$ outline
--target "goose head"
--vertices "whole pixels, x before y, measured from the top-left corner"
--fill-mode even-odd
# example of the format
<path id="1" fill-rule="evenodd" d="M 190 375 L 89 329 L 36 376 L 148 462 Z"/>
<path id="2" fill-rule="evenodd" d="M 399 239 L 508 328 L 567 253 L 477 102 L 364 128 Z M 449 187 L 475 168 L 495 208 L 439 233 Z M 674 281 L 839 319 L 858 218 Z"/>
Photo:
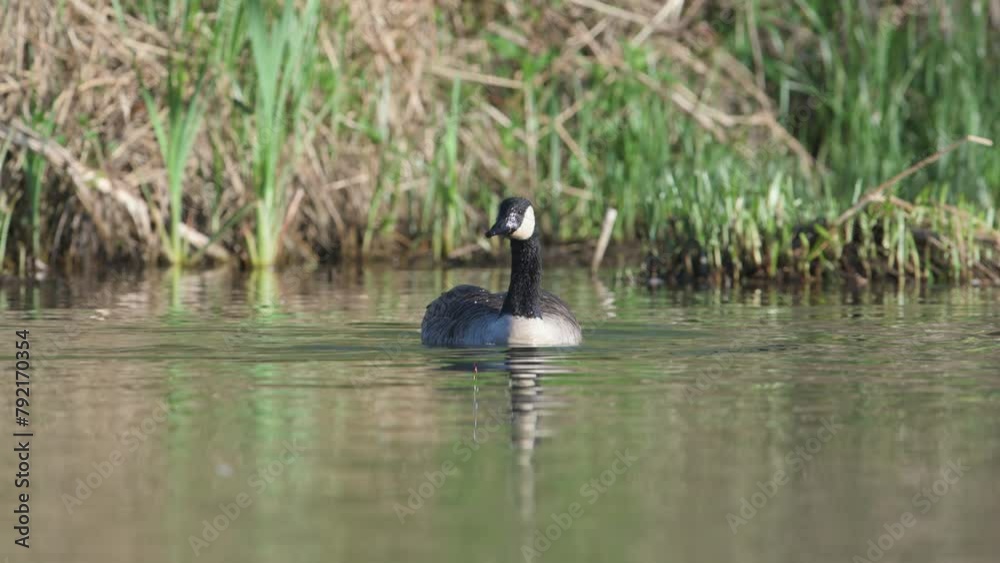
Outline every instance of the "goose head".
<path id="1" fill-rule="evenodd" d="M 506 236 L 514 240 L 529 240 L 535 232 L 535 218 L 533 208 L 529 200 L 518 197 L 512 197 L 502 200 L 495 224 L 485 233 L 485 237 L 500 236 Z"/>

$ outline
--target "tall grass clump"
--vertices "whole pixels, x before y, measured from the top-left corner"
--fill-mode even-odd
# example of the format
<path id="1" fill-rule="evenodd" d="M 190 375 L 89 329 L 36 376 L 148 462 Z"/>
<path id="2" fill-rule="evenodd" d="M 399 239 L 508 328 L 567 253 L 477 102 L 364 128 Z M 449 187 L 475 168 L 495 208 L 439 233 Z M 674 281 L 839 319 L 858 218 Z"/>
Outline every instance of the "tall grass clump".
<path id="1" fill-rule="evenodd" d="M 8 199 L 7 192 L 0 192 L 0 274 L 4 269 L 4 258 L 6 255 L 6 250 L 11 223 L 14 215 L 14 211 L 17 201 L 17 195 L 13 196 L 13 199 Z M 0 181 L 3 177 L 2 174 L 10 146 L 10 141 L 0 142 Z"/>
<path id="2" fill-rule="evenodd" d="M 43 217 L 41 207 L 47 169 L 48 165 L 44 157 L 36 152 L 30 150 L 25 157 L 25 163 L 24 172 L 30 210 L 28 217 L 28 227 L 30 231 L 30 252 L 33 259 L 44 260 L 43 251 L 41 243 L 41 233 Z M 53 116 L 37 112 L 33 120 L 34 126 L 40 131 L 47 135 L 52 133 L 54 126 Z"/>
<path id="3" fill-rule="evenodd" d="M 785 123 L 791 123 L 791 132 L 812 148 L 828 171 L 824 182 L 841 203 L 849 203 L 857 185 L 876 185 L 926 155 L 967 134 L 1000 138 L 1000 121 L 989 117 L 997 108 L 992 93 L 1000 87 L 1000 75 L 994 71 L 1000 56 L 996 24 L 990 16 L 989 3 L 983 0 L 956 3 L 904 2 L 900 5 L 878 2 L 829 3 L 823 0 L 796 0 L 794 11 L 779 3 L 759 2 L 758 29 L 745 28 L 729 36 L 731 49 L 747 61 L 753 60 L 751 37 L 759 37 L 766 47 L 762 73 Z M 899 191 L 906 197 L 914 196 L 928 183 L 948 184 L 953 196 L 965 196 L 992 208 L 1000 197 L 1000 161 L 993 155 L 974 150 L 958 152 L 923 171 Z M 797 44 L 790 43 L 783 29 L 798 29 Z"/>
<path id="4" fill-rule="evenodd" d="M 166 169 L 170 228 L 168 234 L 161 231 L 168 258 L 174 264 L 181 265 L 189 258 L 180 232 L 183 219 L 183 197 L 186 168 L 201 125 L 204 111 L 200 93 L 201 85 L 205 75 L 204 69 L 198 72 L 193 94 L 185 96 L 187 72 L 175 63 L 169 71 L 166 98 L 166 119 L 161 115 L 156 103 L 149 92 L 142 92 L 147 107 L 160 151 Z"/>
<path id="5" fill-rule="evenodd" d="M 311 133 L 307 113 L 315 79 L 317 28 L 319 20 L 319 4 L 317 0 L 309 0 L 300 14 L 291 0 L 286 0 L 279 19 L 269 27 L 262 0 L 251 0 L 248 4 L 248 18 L 247 33 L 249 37 L 253 64 L 254 124 L 257 136 L 251 146 L 252 179 L 256 197 L 256 236 L 249 246 L 252 262 L 258 265 L 272 265 L 278 257 L 288 200 L 287 188 L 301 152 Z"/>
<path id="6" fill-rule="evenodd" d="M 424 205 L 425 232 L 430 235 L 432 255 L 437 258 L 445 258 L 453 252 L 463 232 L 465 227 L 459 156 L 459 141 L 458 136 L 462 111 L 462 80 L 453 80 L 444 130 L 435 145 L 435 151 L 432 163 L 430 185 Z"/>
<path id="7" fill-rule="evenodd" d="M 41 234 L 41 223 L 42 219 L 41 212 L 42 193 L 44 189 L 44 181 L 47 164 L 43 156 L 30 151 L 27 156 L 24 170 L 30 210 L 28 217 L 28 228 L 30 232 L 30 252 L 32 257 L 40 259 L 41 244 L 40 240 Z"/>

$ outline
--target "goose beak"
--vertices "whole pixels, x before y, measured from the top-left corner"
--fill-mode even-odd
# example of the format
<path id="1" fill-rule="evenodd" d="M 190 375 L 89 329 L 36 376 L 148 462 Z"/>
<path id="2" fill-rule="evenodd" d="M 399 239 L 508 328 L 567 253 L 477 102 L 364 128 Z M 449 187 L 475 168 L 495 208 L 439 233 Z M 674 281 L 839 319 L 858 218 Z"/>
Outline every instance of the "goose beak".
<path id="1" fill-rule="evenodd" d="M 509 235 L 513 230 L 503 219 L 492 226 L 485 234 L 486 238 L 490 238 L 494 236 L 505 235 Z"/>

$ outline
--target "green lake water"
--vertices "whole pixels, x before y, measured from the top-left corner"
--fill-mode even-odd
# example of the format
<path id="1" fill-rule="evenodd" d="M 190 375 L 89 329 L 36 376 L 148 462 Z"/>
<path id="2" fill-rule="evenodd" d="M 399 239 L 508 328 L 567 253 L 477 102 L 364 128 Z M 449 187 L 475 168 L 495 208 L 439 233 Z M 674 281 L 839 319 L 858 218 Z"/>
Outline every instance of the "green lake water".
<path id="1" fill-rule="evenodd" d="M 430 349 L 420 346 L 419 325 L 426 303 L 459 282 L 503 290 L 507 272 L 490 269 L 402 271 L 377 267 L 370 271 L 246 276 L 225 272 L 26 285 L 7 283 L 0 293 L 4 378 L 0 499 L 1 557 L 45 563 L 326 561 L 361 562 L 849 562 L 861 560 L 964 563 L 997 561 L 1000 539 L 1000 290 L 982 288 L 904 290 L 647 290 L 570 269 L 547 269 L 544 285 L 572 305 L 585 328 L 582 347 L 562 350 Z M 31 331 L 30 550 L 15 546 L 16 471 L 14 401 L 15 330 Z"/>

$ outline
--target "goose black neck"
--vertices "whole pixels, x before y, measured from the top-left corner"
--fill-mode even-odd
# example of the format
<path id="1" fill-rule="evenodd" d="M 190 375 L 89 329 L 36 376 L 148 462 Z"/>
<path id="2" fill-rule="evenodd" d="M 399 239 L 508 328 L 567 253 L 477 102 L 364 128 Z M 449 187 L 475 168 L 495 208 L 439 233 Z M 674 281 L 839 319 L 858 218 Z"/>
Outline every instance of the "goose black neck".
<path id="1" fill-rule="evenodd" d="M 530 318 L 541 318 L 540 298 L 542 269 L 540 252 L 541 248 L 539 236 L 537 232 L 526 240 L 511 239 L 511 276 L 509 288 L 501 312 L 515 316 Z"/>

